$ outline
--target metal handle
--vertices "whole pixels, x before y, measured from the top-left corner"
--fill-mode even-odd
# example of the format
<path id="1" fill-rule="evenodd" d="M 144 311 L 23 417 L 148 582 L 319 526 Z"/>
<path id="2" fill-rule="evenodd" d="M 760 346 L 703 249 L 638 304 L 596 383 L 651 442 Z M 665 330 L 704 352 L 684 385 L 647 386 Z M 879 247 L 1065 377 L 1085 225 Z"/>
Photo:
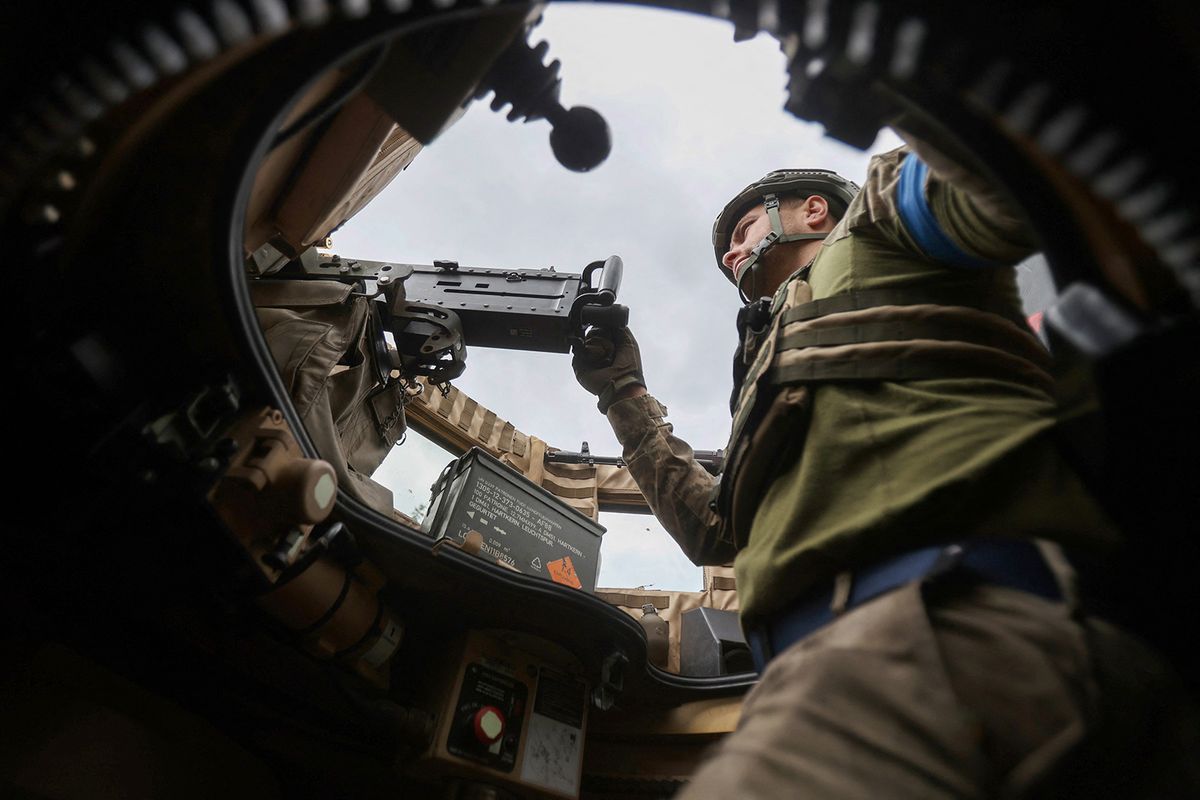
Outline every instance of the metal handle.
<path id="1" fill-rule="evenodd" d="M 585 302 L 595 305 L 610 305 L 616 300 L 623 274 L 623 261 L 618 255 L 612 255 L 602 262 L 598 261 L 592 262 L 585 267 L 581 276 L 580 298 L 586 298 Z M 594 275 L 597 270 L 603 270 L 599 285 L 593 287 L 592 280 Z"/>
<path id="2" fill-rule="evenodd" d="M 628 307 L 615 303 L 623 273 L 623 262 L 619 256 L 613 255 L 602 261 L 593 261 L 585 267 L 580 278 L 579 291 L 572 305 L 570 319 L 573 332 L 570 337 L 573 350 L 582 343 L 586 330 L 591 327 L 619 330 L 627 326 L 629 314 Z M 599 284 L 593 288 L 592 281 L 597 270 L 603 270 Z"/>
<path id="3" fill-rule="evenodd" d="M 617 296 L 623 275 L 623 261 L 618 255 L 612 255 L 605 260 L 600 285 L 597 290 L 598 294 L 611 296 L 610 302 L 614 302 Z"/>

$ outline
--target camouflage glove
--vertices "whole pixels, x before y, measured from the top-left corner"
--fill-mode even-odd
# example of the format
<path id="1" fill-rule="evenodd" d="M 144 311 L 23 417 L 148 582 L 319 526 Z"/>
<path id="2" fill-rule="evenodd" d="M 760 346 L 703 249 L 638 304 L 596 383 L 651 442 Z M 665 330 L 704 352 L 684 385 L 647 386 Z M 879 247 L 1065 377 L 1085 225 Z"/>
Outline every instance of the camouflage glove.
<path id="1" fill-rule="evenodd" d="M 628 327 L 621 330 L 605 329 L 593 329 L 576 349 L 572 364 L 577 379 L 582 387 L 599 398 L 597 406 L 601 413 L 606 413 L 620 391 L 632 385 L 645 386 L 639 350 L 636 342 Z"/>

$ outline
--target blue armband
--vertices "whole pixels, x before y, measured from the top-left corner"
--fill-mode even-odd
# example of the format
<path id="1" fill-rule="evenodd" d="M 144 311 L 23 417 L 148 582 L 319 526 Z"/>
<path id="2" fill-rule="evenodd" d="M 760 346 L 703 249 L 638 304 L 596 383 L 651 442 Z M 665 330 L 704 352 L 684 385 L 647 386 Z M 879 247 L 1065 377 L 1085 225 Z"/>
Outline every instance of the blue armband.
<path id="1" fill-rule="evenodd" d="M 989 261 L 970 255 L 957 246 L 941 227 L 929 206 L 924 189 L 929 167 L 914 154 L 909 154 L 902 163 L 897 190 L 897 204 L 901 222 L 918 247 L 928 258 L 951 266 L 963 268 L 981 268 L 1001 266 L 999 262 Z"/>

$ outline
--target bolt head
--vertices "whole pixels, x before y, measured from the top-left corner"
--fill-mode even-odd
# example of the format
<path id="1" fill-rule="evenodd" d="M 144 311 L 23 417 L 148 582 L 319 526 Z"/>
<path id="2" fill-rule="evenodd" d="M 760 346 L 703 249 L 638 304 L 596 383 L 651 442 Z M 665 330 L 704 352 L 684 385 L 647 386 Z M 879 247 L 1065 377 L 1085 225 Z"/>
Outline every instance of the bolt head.
<path id="1" fill-rule="evenodd" d="M 62 191 L 71 191 L 76 187 L 77 183 L 73 174 L 66 170 L 58 170 L 47 180 L 47 186 L 53 190 Z"/>
<path id="2" fill-rule="evenodd" d="M 61 218 L 61 214 L 55 206 L 47 204 L 32 204 L 27 206 L 24 212 L 24 216 L 26 221 L 31 224 L 50 225 L 57 223 Z"/>

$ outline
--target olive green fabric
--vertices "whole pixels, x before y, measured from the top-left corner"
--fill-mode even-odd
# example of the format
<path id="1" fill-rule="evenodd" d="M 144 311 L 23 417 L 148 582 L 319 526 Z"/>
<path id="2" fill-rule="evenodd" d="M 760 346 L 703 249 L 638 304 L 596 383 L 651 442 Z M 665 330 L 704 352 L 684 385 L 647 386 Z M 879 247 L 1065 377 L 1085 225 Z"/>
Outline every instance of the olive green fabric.
<path id="1" fill-rule="evenodd" d="M 878 290 L 850 293 L 812 302 L 810 285 L 800 278 L 786 284 L 771 327 L 751 361 L 738 393 L 718 507 L 736 532 L 735 543 L 744 544 L 769 483 L 777 476 L 779 466 L 790 464 L 804 446 L 804 432 L 812 407 L 809 387 L 825 383 L 904 382 L 933 379 L 1000 379 L 1041 390 L 1048 398 L 1054 388 L 1051 357 L 1021 319 L 1015 323 L 1001 315 L 959 305 L 929 305 L 929 291 Z M 835 301 L 876 297 L 888 294 L 890 304 L 832 312 L 812 318 L 807 309 L 840 305 Z"/>
<path id="2" fill-rule="evenodd" d="M 1038 537 L 1074 545 L 1100 545 L 1115 540 L 1115 531 L 1058 452 L 1050 435 L 1055 415 L 1054 401 L 1044 392 L 1020 383 L 988 378 L 813 385 L 804 449 L 789 463 L 783 463 L 757 511 L 746 545 L 735 562 L 743 617 L 751 620 L 783 607 L 808 588 L 846 568 L 934 542 L 974 535 Z M 823 246 L 808 275 L 814 300 L 869 289 L 925 287 L 978 292 L 1010 305 L 1011 315 L 1020 311 L 1013 269 L 961 269 L 925 259 L 905 231 L 894 201 L 899 168 L 908 151 L 902 148 L 872 159 L 865 187 Z M 1031 252 L 1034 245 L 1014 217 L 986 216 L 965 193 L 931 179 L 926 192 L 937 220 L 962 249 L 982 258 L 1013 263 Z"/>

